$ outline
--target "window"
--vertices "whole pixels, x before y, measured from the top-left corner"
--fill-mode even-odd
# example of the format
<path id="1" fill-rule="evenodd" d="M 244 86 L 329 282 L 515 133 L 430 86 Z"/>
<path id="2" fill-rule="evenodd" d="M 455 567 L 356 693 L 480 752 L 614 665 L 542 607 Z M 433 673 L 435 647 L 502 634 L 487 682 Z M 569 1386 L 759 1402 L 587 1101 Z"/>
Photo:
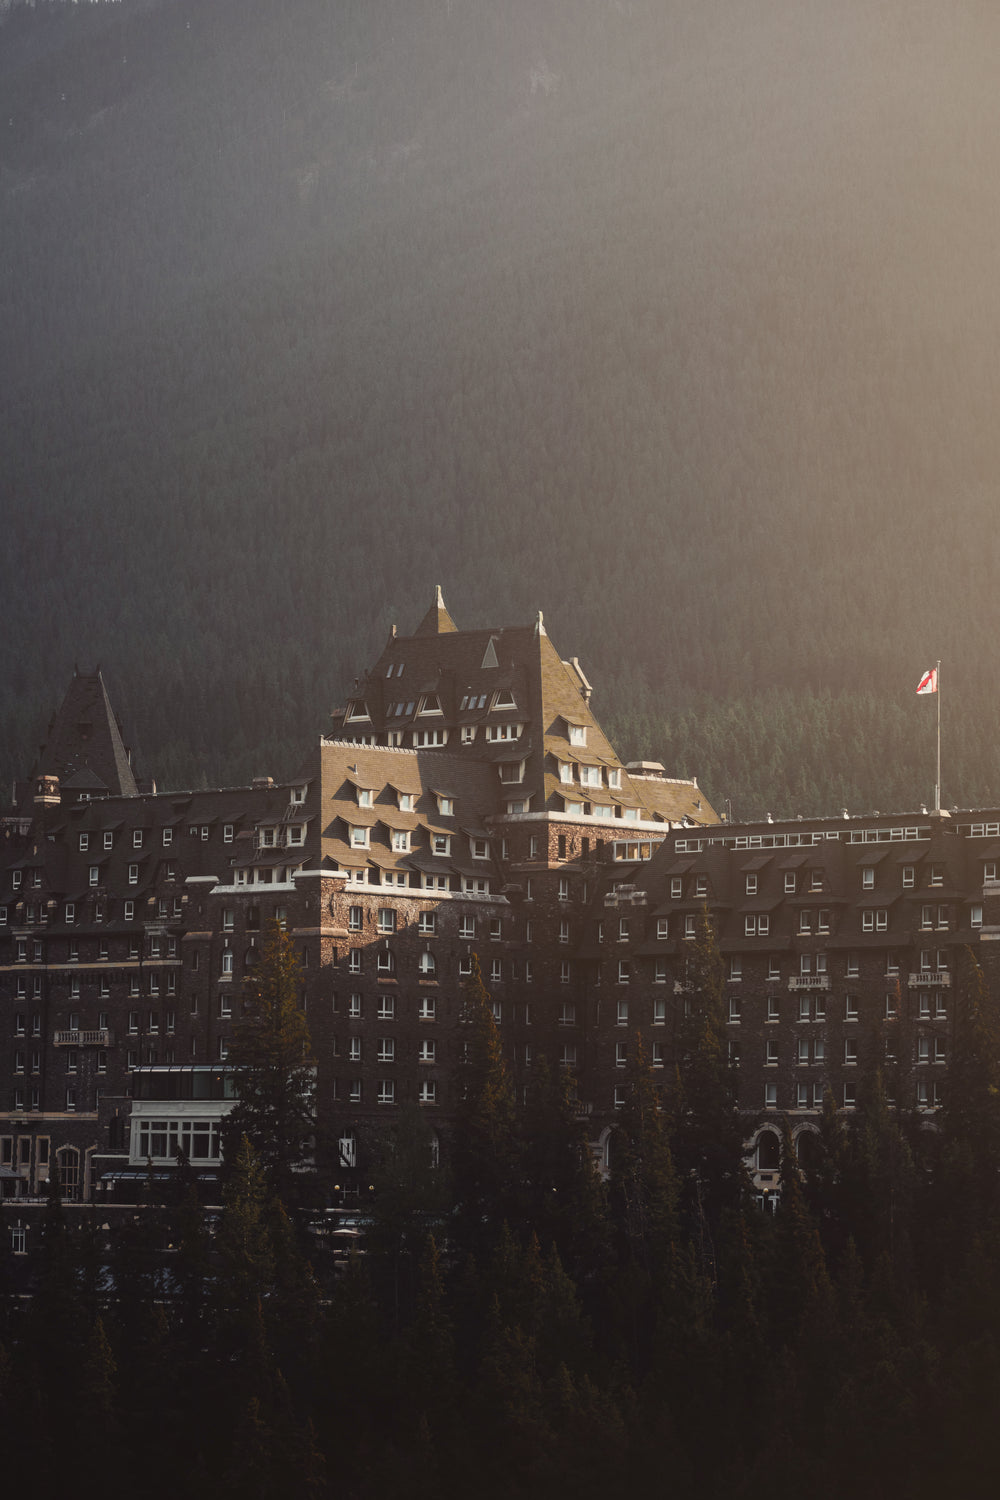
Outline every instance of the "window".
<path id="1" fill-rule="evenodd" d="M 569 723 L 568 730 L 569 743 L 574 746 L 586 746 L 587 733 L 586 726 L 579 724 Z"/>
<path id="2" fill-rule="evenodd" d="M 765 1065 L 770 1066 L 777 1066 L 779 1059 L 779 1045 L 777 1039 L 768 1039 L 765 1043 Z"/>
<path id="3" fill-rule="evenodd" d="M 797 1061 L 799 1065 L 804 1065 L 809 1063 L 809 1041 L 807 1037 L 800 1037 L 797 1042 Z"/>
<path id="4" fill-rule="evenodd" d="M 764 1087 L 764 1107 L 772 1109 L 777 1107 L 777 1083 L 767 1083 Z"/>
<path id="5" fill-rule="evenodd" d="M 437 1101 L 437 1083 L 432 1080 L 424 1080 L 419 1083 L 418 1102 L 423 1105 L 434 1105 Z"/>
<path id="6" fill-rule="evenodd" d="M 739 1022 L 741 1018 L 741 1001 L 739 996 L 731 996 L 729 999 L 729 1022 Z"/>
<path id="7" fill-rule="evenodd" d="M 929 875 L 929 886 L 934 887 L 943 885 L 944 881 L 944 865 L 936 863 L 931 865 Z"/>
<path id="8" fill-rule="evenodd" d="M 418 964 L 418 970 L 420 977 L 427 980 L 434 979 L 436 975 L 436 960 L 434 955 L 428 951 L 424 951 L 419 955 Z"/>
<path id="9" fill-rule="evenodd" d="M 809 1107 L 809 1085 L 804 1083 L 797 1084 L 797 1108 L 801 1109 L 805 1109 Z"/>
<path id="10" fill-rule="evenodd" d="M 755 896 L 758 891 L 758 876 L 755 874 L 747 874 L 745 881 L 745 894 L 749 896 Z"/>
<path id="11" fill-rule="evenodd" d="M 622 1026 L 627 1026 L 629 1019 L 629 1002 L 626 1000 L 621 1000 L 617 1002 L 617 1025 Z"/>
<path id="12" fill-rule="evenodd" d="M 617 1068 L 625 1068 L 627 1065 L 627 1043 L 623 1042 L 617 1042 L 615 1048 L 615 1064 Z"/>
<path id="13" fill-rule="evenodd" d="M 741 958 L 737 956 L 730 957 L 729 972 L 729 982 L 742 982 L 742 963 Z"/>
<path id="14" fill-rule="evenodd" d="M 626 959 L 621 959 L 618 964 L 618 984 L 629 984 L 631 976 L 631 968 L 630 961 Z"/>
<path id="15" fill-rule="evenodd" d="M 843 1084 L 843 1102 L 845 1108 L 851 1108 L 855 1107 L 856 1099 L 856 1084 L 852 1082 Z"/>
<path id="16" fill-rule="evenodd" d="M 395 957 L 391 950 L 383 949 L 378 950 L 377 961 L 377 972 L 380 979 L 389 978 L 395 976 Z"/>
<path id="17" fill-rule="evenodd" d="M 913 865 L 904 865 L 902 868 L 902 884 L 903 888 L 912 888 L 915 883 L 915 870 Z"/>
<path id="18" fill-rule="evenodd" d="M 124 921 L 130 921 L 134 920 L 135 903 L 131 900 L 126 900 L 124 903 Z"/>
<path id="19" fill-rule="evenodd" d="M 857 953 L 850 952 L 846 955 L 845 968 L 845 976 L 848 978 L 857 978 L 859 975 L 859 963 Z"/>
<path id="20" fill-rule="evenodd" d="M 377 1061 L 383 1064 L 395 1062 L 395 1040 L 392 1038 L 382 1038 L 378 1041 L 377 1048 Z"/>
<path id="21" fill-rule="evenodd" d="M 138 864 L 133 863 L 128 865 L 128 880 L 129 884 L 137 884 L 139 879 L 139 868 Z"/>
<path id="22" fill-rule="evenodd" d="M 670 884 L 670 894 L 672 899 L 681 899 L 683 892 L 683 882 L 681 877 L 672 877 Z"/>
<path id="23" fill-rule="evenodd" d="M 395 996 L 391 995 L 380 995 L 378 998 L 377 1016 L 380 1021 L 390 1021 L 395 1019 Z"/>
<path id="24" fill-rule="evenodd" d="M 970 909 L 970 925 L 974 928 L 981 928 L 983 923 L 983 908 L 981 904 L 973 904 Z"/>
<path id="25" fill-rule="evenodd" d="M 696 937 L 696 915 L 690 914 L 685 916 L 684 923 L 684 936 L 685 940 L 694 940 Z"/>
<path id="26" fill-rule="evenodd" d="M 436 1017 L 436 999 L 433 997 L 421 996 L 418 1002 L 418 1020 L 423 1021 L 434 1021 Z"/>
<path id="27" fill-rule="evenodd" d="M 349 1102 L 353 1104 L 360 1104 L 362 1101 L 362 1085 L 361 1080 L 350 1080 L 349 1087 Z"/>
<path id="28" fill-rule="evenodd" d="M 657 940 L 667 940 L 669 933 L 669 919 L 666 917 L 658 917 L 656 924 L 656 934 Z"/>
<path id="29" fill-rule="evenodd" d="M 234 824 L 228 823 L 223 825 L 223 838 L 225 843 L 232 843 L 234 836 Z"/>
<path id="30" fill-rule="evenodd" d="M 432 1040 L 423 1040 L 419 1043 L 418 1050 L 418 1062 L 422 1064 L 434 1064 L 436 1061 L 436 1041 Z"/>
<path id="31" fill-rule="evenodd" d="M 89 833 L 83 832 L 79 834 L 78 849 L 79 847 L 79 852 L 87 852 L 89 845 Z"/>
<path id="32" fill-rule="evenodd" d="M 828 934 L 830 931 L 830 913 L 829 909 L 820 908 L 817 913 L 817 932 L 821 934 Z"/>
<path id="33" fill-rule="evenodd" d="M 448 855 L 450 851 L 451 836 L 446 834 L 434 834 L 432 837 L 432 852 L 436 855 Z"/>
<path id="34" fill-rule="evenodd" d="M 859 999 L 857 995 L 848 994 L 845 998 L 845 1019 L 848 1021 L 855 1021 L 859 1019 Z"/>
<path id="35" fill-rule="evenodd" d="M 803 1021 L 808 1022 L 811 1017 L 811 1011 L 810 1000 L 808 996 L 800 996 L 799 1001 L 799 1022 Z"/>
<path id="36" fill-rule="evenodd" d="M 499 983 L 502 979 L 502 960 L 498 959 L 493 959 L 490 963 L 490 983 Z"/>
<path id="37" fill-rule="evenodd" d="M 796 891 L 796 876 L 794 872 L 787 872 L 784 876 L 784 890 L 786 894 L 794 894 Z"/>
<path id="38" fill-rule="evenodd" d="M 858 1043 L 856 1038 L 846 1038 L 844 1041 L 844 1064 L 849 1066 L 858 1064 Z"/>
<path id="39" fill-rule="evenodd" d="M 143 845 L 144 830 L 140 829 L 134 829 L 132 837 L 132 846 L 136 849 L 141 849 Z"/>
<path id="40" fill-rule="evenodd" d="M 358 948 L 351 948 L 349 952 L 349 972 L 353 974 L 360 974 L 362 971 L 362 950 Z"/>
<path id="41" fill-rule="evenodd" d="M 103 835 L 103 846 L 104 850 L 109 851 L 113 849 L 114 843 L 114 836 L 113 831 L 105 831 Z"/>
<path id="42" fill-rule="evenodd" d="M 391 934 L 396 932 L 396 911 L 392 908 L 379 908 L 377 922 L 379 934 Z"/>
<path id="43" fill-rule="evenodd" d="M 781 976 L 780 961 L 777 957 L 770 957 L 768 963 L 768 972 L 767 977 L 769 981 L 779 981 Z"/>
<path id="44" fill-rule="evenodd" d="M 813 928 L 813 911 L 809 909 L 802 909 L 799 914 L 798 932 L 803 933 L 811 933 Z"/>
<path id="45" fill-rule="evenodd" d="M 862 869 L 862 890 L 867 891 L 875 890 L 875 871 L 873 867 L 869 866 Z"/>
<path id="46" fill-rule="evenodd" d="M 99 884 L 99 865 L 91 865 L 89 868 L 89 886 L 94 887 Z"/>
<path id="47" fill-rule="evenodd" d="M 436 915 L 434 912 L 426 911 L 420 913 L 418 923 L 418 932 L 422 935 L 434 935 L 436 931 Z"/>
<path id="48" fill-rule="evenodd" d="M 352 847 L 359 848 L 368 848 L 370 843 L 370 829 L 366 826 L 354 825 L 350 825 L 350 842 Z"/>
<path id="49" fill-rule="evenodd" d="M 766 1002 L 766 1017 L 768 1022 L 778 1022 L 780 1019 L 780 1004 L 779 997 L 774 995 L 768 995 Z"/>

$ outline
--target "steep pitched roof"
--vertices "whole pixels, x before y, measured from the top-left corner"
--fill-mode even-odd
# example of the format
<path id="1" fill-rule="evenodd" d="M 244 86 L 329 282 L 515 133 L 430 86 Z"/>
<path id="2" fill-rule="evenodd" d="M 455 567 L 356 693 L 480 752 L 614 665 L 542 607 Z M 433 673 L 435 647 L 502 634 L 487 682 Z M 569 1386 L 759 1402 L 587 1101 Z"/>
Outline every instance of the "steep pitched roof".
<path id="1" fill-rule="evenodd" d="M 437 585 L 435 600 L 414 633 L 418 635 L 435 635 L 457 632 L 457 627 L 444 603 L 441 586 Z"/>
<path id="2" fill-rule="evenodd" d="M 62 784 L 71 784 L 115 796 L 138 796 L 138 789 L 118 722 L 112 709 L 100 669 L 91 674 L 75 672 L 60 706 L 50 723 L 46 740 L 32 774 L 57 776 Z"/>

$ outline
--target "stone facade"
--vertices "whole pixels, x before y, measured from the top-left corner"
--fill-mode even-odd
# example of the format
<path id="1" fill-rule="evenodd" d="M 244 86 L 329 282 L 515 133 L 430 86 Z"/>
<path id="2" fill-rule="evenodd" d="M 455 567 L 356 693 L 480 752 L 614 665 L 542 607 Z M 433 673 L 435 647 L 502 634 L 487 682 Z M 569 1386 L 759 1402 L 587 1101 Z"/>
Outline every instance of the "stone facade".
<path id="1" fill-rule="evenodd" d="M 436 1131 L 446 1132 L 463 1048 L 462 985 L 477 957 L 519 1093 L 540 1056 L 572 1073 L 595 1148 L 605 1158 L 639 1039 L 657 1077 L 671 1077 L 687 989 L 687 955 L 701 912 L 710 914 L 726 967 L 729 1041 L 758 1184 L 774 1180 L 777 1117 L 788 1116 L 800 1137 L 814 1128 L 827 1089 L 848 1110 L 866 1058 L 878 1056 L 892 1084 L 931 1116 L 945 1090 L 954 986 L 963 954 L 1000 934 L 1000 814 L 909 815 L 738 826 L 721 823 L 693 781 L 668 778 L 658 764 L 622 764 L 592 713 L 590 685 L 577 662 L 559 658 L 539 617 L 532 627 L 459 632 L 439 596 L 413 636 L 391 635 L 380 658 L 290 781 L 214 791 L 155 793 L 135 781 L 102 682 L 77 677 L 55 724 L 59 756 L 43 752 L 0 827 L 0 1189 L 7 1198 L 38 1196 L 56 1162 L 69 1197 L 105 1196 L 146 1161 L 167 1172 L 179 1139 L 197 1143 L 195 1166 L 211 1177 L 229 1044 L 270 920 L 293 935 L 316 1058 L 321 1138 L 334 1143 L 346 1184 L 365 1176 L 365 1139 L 406 1103 L 419 1105 Z M 73 748 L 78 703 L 89 703 L 86 736 Z"/>

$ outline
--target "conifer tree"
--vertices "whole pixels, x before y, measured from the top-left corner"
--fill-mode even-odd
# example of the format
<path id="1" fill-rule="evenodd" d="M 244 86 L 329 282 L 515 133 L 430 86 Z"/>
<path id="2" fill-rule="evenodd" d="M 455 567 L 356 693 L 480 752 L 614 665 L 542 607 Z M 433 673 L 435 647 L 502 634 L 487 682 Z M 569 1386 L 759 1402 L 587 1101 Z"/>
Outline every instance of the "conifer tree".
<path id="1" fill-rule="evenodd" d="M 458 1213 L 457 1235 L 460 1241 L 477 1253 L 496 1241 L 501 1227 L 515 1209 L 520 1175 L 520 1166 L 513 1094 L 490 1001 L 474 954 L 472 974 L 465 987 L 463 1020 L 468 1029 L 467 1058 L 458 1071 L 459 1096 L 455 1110 L 452 1152 L 454 1194 Z"/>
<path id="2" fill-rule="evenodd" d="M 224 1143 L 227 1160 L 233 1160 L 243 1135 L 249 1139 L 277 1194 L 289 1203 L 297 1197 L 296 1171 L 310 1158 L 315 1128 L 315 1076 L 308 1027 L 298 998 L 300 971 L 294 944 L 277 922 L 270 923 L 262 958 L 249 982 L 248 1012 L 234 1034 L 229 1057 L 234 1070 L 238 1101 L 224 1125 Z"/>
<path id="3" fill-rule="evenodd" d="M 704 907 L 698 919 L 695 942 L 688 960 L 688 985 L 686 1013 L 681 1029 L 681 1054 L 678 1071 L 679 1089 L 674 1109 L 672 1148 L 693 1237 L 700 1246 L 704 1265 L 709 1266 L 714 1258 L 711 1243 L 717 1233 L 723 1211 L 740 1201 L 744 1184 L 742 1128 L 737 1110 L 737 1078 L 728 1056 L 724 991 L 724 967 L 710 914 Z"/>
<path id="4" fill-rule="evenodd" d="M 522 1192 L 517 1221 L 524 1230 L 533 1230 L 544 1248 L 554 1243 L 575 1278 L 593 1276 L 607 1263 L 609 1247 L 605 1196 L 583 1121 L 577 1113 L 570 1076 L 563 1070 L 553 1071 L 543 1055 L 533 1065 L 520 1127 L 523 1155 Z"/>

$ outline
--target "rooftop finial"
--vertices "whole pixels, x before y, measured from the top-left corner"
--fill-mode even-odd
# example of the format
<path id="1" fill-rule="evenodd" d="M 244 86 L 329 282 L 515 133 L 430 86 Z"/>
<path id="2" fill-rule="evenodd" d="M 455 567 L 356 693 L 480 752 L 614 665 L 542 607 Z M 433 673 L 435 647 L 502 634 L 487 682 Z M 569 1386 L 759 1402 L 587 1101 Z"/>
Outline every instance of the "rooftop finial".
<path id="1" fill-rule="evenodd" d="M 539 610 L 537 614 L 535 625 L 535 632 L 536 636 L 543 636 L 547 634 L 544 625 L 543 611 Z"/>

